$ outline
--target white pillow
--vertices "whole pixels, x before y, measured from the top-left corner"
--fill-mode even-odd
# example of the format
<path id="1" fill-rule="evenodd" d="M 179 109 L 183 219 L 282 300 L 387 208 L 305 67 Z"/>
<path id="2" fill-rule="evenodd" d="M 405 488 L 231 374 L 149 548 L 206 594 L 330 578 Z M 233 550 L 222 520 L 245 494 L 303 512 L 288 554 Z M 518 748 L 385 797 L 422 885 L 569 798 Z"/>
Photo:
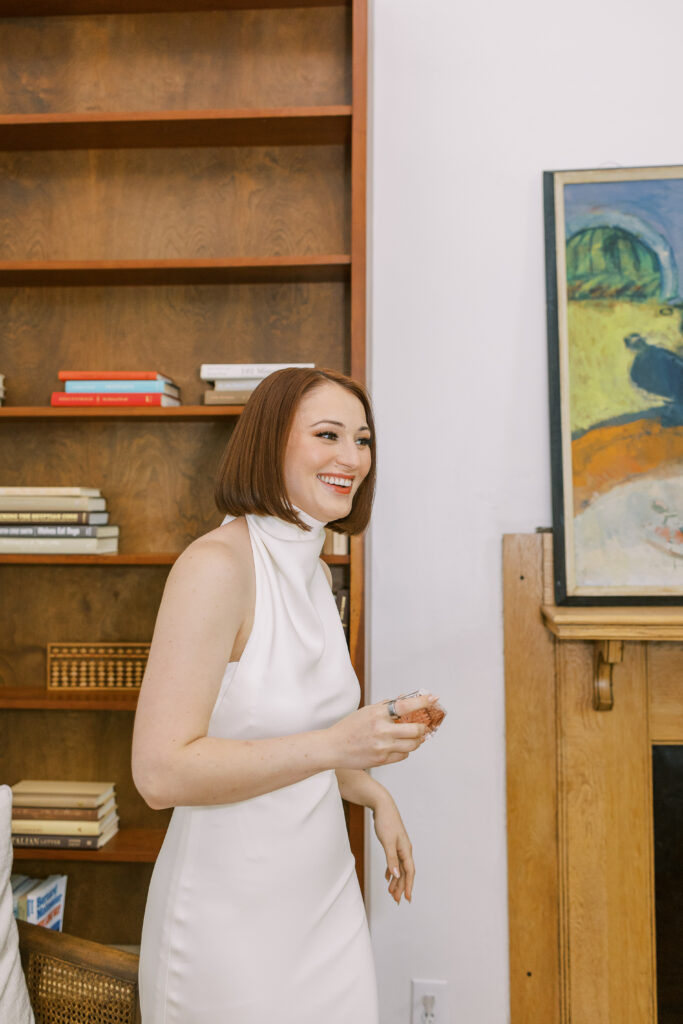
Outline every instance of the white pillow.
<path id="1" fill-rule="evenodd" d="M 0 1021 L 16 1024 L 34 1024 L 34 1016 L 30 1006 L 28 994 L 19 956 L 17 927 L 13 914 L 13 905 L 10 879 L 13 857 L 13 850 L 11 840 L 11 824 L 12 792 L 9 786 L 3 784 L 0 788 Z"/>

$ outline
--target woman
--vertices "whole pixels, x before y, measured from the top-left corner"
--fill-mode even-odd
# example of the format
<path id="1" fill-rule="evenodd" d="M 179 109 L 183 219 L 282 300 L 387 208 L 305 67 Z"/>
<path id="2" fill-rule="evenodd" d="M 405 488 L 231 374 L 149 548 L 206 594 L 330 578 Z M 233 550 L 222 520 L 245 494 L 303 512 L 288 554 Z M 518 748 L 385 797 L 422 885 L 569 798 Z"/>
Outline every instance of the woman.
<path id="1" fill-rule="evenodd" d="M 226 451 L 217 487 L 218 505 L 228 513 L 222 525 L 191 544 L 173 566 L 163 595 L 138 706 L 133 743 L 133 772 L 136 785 L 150 807 L 175 809 L 151 882 L 143 930 L 140 975 L 144 1024 L 377 1024 L 376 986 L 367 925 L 345 827 L 341 798 L 373 808 L 376 833 L 386 852 L 388 889 L 394 899 L 411 898 L 414 873 L 410 844 L 393 799 L 364 769 L 403 760 L 424 741 L 425 725 L 394 722 L 389 710 L 404 713 L 438 698 L 420 697 L 358 708 L 359 692 L 330 585 L 330 572 L 319 558 L 325 527 L 356 534 L 367 526 L 374 491 L 373 420 L 368 395 L 359 384 L 333 371 L 286 369 L 268 376 L 256 389 L 236 427 Z"/>

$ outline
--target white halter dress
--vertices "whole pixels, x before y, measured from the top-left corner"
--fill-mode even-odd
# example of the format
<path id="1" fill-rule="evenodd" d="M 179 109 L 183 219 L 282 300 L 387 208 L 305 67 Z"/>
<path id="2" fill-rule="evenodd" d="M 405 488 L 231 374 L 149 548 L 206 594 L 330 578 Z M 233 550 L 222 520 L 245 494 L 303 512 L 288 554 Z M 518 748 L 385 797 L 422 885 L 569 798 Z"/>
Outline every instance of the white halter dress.
<path id="1" fill-rule="evenodd" d="M 143 1024 L 378 1024 L 374 965 L 365 912 L 355 872 L 336 775 L 330 770 L 272 792 L 232 804 L 175 808 L 152 878 L 144 921 L 140 962 L 140 984 Z M 255 740 L 327 728 L 359 706 L 359 691 L 336 606 L 319 558 L 324 526 L 301 512 L 311 532 L 272 517 L 246 516 L 255 564 L 256 595 L 253 627 L 241 659 L 227 665 L 209 724 L 209 736 Z"/>

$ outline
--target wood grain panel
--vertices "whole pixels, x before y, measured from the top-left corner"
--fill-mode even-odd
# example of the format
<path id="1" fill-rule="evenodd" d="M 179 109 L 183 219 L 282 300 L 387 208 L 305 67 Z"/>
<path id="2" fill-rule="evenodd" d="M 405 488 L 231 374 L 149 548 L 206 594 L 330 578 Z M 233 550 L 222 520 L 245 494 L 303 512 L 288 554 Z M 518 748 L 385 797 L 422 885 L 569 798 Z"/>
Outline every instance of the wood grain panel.
<path id="1" fill-rule="evenodd" d="M 147 806 L 134 788 L 130 765 L 133 712 L 79 711 L 15 711 L 5 710 L 0 717 L 0 777 L 11 785 L 23 778 L 50 778 L 70 780 L 98 780 L 115 782 L 121 827 L 142 828 L 165 828 L 170 817 L 170 811 L 153 811 Z"/>
<path id="2" fill-rule="evenodd" d="M 350 16 L 344 7 L 307 9 L 180 12 L 160 15 L 104 16 L 6 21 L 0 25 L 0 109 L 7 113 L 176 109 L 334 104 L 350 102 Z"/>
<path id="3" fill-rule="evenodd" d="M 215 148 L 5 152 L 0 155 L 0 259 L 19 260 L 261 257 L 346 252 L 349 246 L 346 149 L 342 146 L 261 148 Z"/>
<path id="4" fill-rule="evenodd" d="M 153 865 L 141 864 L 93 864 L 82 862 L 49 861 L 43 860 L 30 861 L 21 859 L 16 869 L 33 877 L 46 877 L 50 874 L 66 874 L 68 878 L 65 908 L 64 931 L 94 941 L 116 944 L 139 945 L 147 893 Z"/>
<path id="5" fill-rule="evenodd" d="M 560 1024 L 559 965 L 558 851 L 557 846 L 555 736 L 554 645 L 537 612 L 542 599 L 542 537 L 538 536 L 505 536 L 503 543 L 505 654 L 509 913 L 511 1013 L 511 1024 Z"/>
<path id="6" fill-rule="evenodd" d="M 654 953 L 651 762 L 648 726 L 648 705 L 644 647 L 640 644 L 625 644 L 623 662 L 614 666 L 614 709 L 598 713 L 592 708 L 593 645 L 567 641 L 560 647 L 558 688 L 560 779 L 560 845 L 562 860 L 564 934 L 566 939 L 564 974 L 567 1016 L 575 1024 L 656 1024 Z"/>
<path id="7" fill-rule="evenodd" d="M 48 405 L 52 390 L 64 390 L 56 375 L 60 369 L 124 369 L 159 370 L 180 385 L 183 404 L 200 404 L 206 385 L 198 376 L 201 362 L 309 362 L 348 372 L 348 286 L 341 284 L 311 284 L 167 286 L 156 287 L 0 288 L 0 333 L 7 405 Z"/>
<path id="8" fill-rule="evenodd" d="M 669 644 L 660 643 L 647 645 L 647 665 L 650 700 L 650 733 L 652 743 L 683 744 L 683 647 L 679 644 Z"/>
<path id="9" fill-rule="evenodd" d="M 180 551 L 197 537 L 220 524 L 221 518 L 213 501 L 213 485 L 221 455 L 229 435 L 231 421 L 185 422 L 89 421 L 85 426 L 77 420 L 63 420 L 52 424 L 48 434 L 42 423 L 28 420 L 12 425 L 11 430 L 0 430 L 0 464 L 12 467 L 2 474 L 8 485 L 76 485 L 100 488 L 107 501 L 111 524 L 120 526 L 120 551 L 137 553 Z M 17 444 L 21 444 L 22 460 L 11 458 Z"/>
<path id="10" fill-rule="evenodd" d="M 4 566 L 0 568 L 0 617 L 4 625 L 0 637 L 0 687 L 46 686 L 46 646 L 47 642 L 115 641 L 148 642 L 151 638 L 169 567 L 127 568 L 123 567 L 41 566 Z M 22 724 L 31 720 L 19 717 L 12 720 L 21 735 Z M 49 721 L 50 711 L 44 711 L 45 721 Z M 11 712 L 1 712 L 2 719 Z M 120 713 L 109 712 L 111 718 Z"/>

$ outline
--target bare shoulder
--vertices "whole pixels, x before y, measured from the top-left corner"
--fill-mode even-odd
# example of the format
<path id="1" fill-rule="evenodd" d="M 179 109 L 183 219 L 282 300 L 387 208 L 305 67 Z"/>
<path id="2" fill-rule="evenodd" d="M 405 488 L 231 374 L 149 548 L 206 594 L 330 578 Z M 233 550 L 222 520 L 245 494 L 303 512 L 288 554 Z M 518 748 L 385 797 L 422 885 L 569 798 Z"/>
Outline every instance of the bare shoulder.
<path id="1" fill-rule="evenodd" d="M 245 587 L 253 575 L 253 561 L 247 524 L 243 518 L 238 518 L 198 538 L 185 549 L 176 561 L 168 580 L 186 586 L 193 583 L 197 586 L 220 590 L 226 587 L 233 588 L 237 585 Z"/>

